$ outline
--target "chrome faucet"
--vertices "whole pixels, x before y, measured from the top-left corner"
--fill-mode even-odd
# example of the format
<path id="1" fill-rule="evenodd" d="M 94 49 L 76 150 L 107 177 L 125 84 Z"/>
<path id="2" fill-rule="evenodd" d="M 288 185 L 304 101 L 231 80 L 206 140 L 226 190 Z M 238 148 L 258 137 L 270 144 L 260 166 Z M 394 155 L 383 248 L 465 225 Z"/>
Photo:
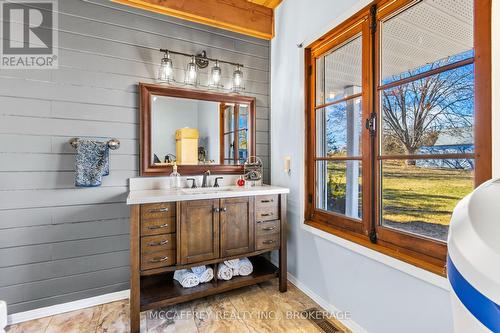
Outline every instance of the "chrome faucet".
<path id="1" fill-rule="evenodd" d="M 201 187 L 203 188 L 208 187 L 207 180 L 208 176 L 210 176 L 210 170 L 208 170 L 203 173 L 202 185 Z"/>

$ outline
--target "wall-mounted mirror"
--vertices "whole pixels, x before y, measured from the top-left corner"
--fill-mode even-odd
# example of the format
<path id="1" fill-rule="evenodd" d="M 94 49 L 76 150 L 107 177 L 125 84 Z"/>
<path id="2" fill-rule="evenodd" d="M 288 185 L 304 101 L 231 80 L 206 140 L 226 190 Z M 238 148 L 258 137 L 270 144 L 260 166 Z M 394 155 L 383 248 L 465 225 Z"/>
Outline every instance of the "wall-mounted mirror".
<path id="1" fill-rule="evenodd" d="M 214 173 L 241 173 L 243 169 L 242 165 L 249 156 L 255 155 L 255 99 L 251 97 L 198 91 L 150 84 L 140 84 L 141 114 L 141 175 L 165 175 L 170 173 L 174 162 L 178 165 L 180 173 L 185 175 L 198 174 L 208 170 Z"/>

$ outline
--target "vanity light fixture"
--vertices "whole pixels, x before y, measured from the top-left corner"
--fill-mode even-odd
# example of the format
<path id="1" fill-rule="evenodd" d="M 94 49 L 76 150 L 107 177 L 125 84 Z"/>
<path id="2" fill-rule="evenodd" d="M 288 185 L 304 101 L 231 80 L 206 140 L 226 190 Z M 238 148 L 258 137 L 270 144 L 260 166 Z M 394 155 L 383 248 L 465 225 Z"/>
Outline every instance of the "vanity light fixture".
<path id="1" fill-rule="evenodd" d="M 158 74 L 158 80 L 164 82 L 169 82 L 173 81 L 173 65 L 169 51 L 165 51 L 165 55 L 161 60 L 161 62 Z"/>
<path id="2" fill-rule="evenodd" d="M 233 74 L 233 83 L 232 90 L 236 92 L 243 90 L 244 90 L 243 83 L 243 74 L 241 70 L 239 65 L 237 65 L 236 69 Z"/>
<path id="3" fill-rule="evenodd" d="M 165 55 L 161 60 L 157 78 L 159 82 L 163 82 L 171 84 L 182 85 L 183 82 L 175 81 L 173 63 L 171 58 L 171 54 L 180 55 L 190 59 L 186 66 L 184 84 L 213 89 L 237 92 L 244 90 L 243 72 L 242 71 L 243 66 L 242 64 L 216 59 L 208 58 L 205 51 L 196 55 L 164 49 L 159 50 Z M 235 69 L 231 80 L 228 84 L 230 89 L 224 89 L 221 64 L 233 65 Z M 204 69 L 208 67 L 210 62 L 214 62 L 214 64 L 209 71 L 211 72 L 204 74 L 208 76 L 208 82 L 205 84 L 199 84 L 199 80 Z"/>
<path id="4" fill-rule="evenodd" d="M 188 63 L 185 76 L 185 80 L 186 84 L 195 85 L 196 85 L 197 81 L 197 68 L 195 56 L 192 56 L 191 61 Z"/>
<path id="5" fill-rule="evenodd" d="M 210 86 L 213 87 L 222 87 L 221 83 L 220 83 L 222 75 L 221 69 L 219 65 L 218 60 L 216 60 L 214 65 L 211 70 L 211 79 Z"/>

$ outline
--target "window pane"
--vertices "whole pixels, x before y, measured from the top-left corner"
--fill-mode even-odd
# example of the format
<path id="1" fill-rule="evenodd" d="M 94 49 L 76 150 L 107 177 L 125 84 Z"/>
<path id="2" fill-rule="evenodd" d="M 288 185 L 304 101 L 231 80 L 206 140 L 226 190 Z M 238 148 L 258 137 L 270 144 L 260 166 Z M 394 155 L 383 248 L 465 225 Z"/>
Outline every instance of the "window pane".
<path id="1" fill-rule="evenodd" d="M 382 153 L 386 155 L 397 154 L 427 154 L 470 153 L 474 152 L 474 139 L 473 135 L 474 117 L 474 66 L 471 64 L 381 91 L 382 127 Z"/>
<path id="2" fill-rule="evenodd" d="M 358 36 L 347 43 L 341 46 L 330 53 L 316 60 L 316 105 L 320 105 L 344 98 L 344 97 L 359 93 L 361 92 L 362 80 L 361 72 L 362 50 L 362 37 Z"/>
<path id="3" fill-rule="evenodd" d="M 362 119 L 361 101 L 360 97 L 316 110 L 316 153 L 318 157 L 349 156 L 360 156 L 361 152 Z"/>
<path id="4" fill-rule="evenodd" d="M 238 140 L 239 145 L 238 150 L 240 163 L 244 163 L 248 157 L 248 131 L 244 129 L 238 131 L 239 141 Z"/>
<path id="5" fill-rule="evenodd" d="M 238 119 L 239 125 L 239 129 L 247 129 L 248 127 L 248 105 L 242 104 L 240 104 L 239 107 L 239 121 Z"/>
<path id="6" fill-rule="evenodd" d="M 386 160 L 382 162 L 382 225 L 388 227 L 430 238 L 446 241 L 451 215 L 456 204 L 474 189 L 473 174 L 474 161 L 461 159 L 435 159 L 431 160 L 406 161 Z"/>
<path id="7" fill-rule="evenodd" d="M 234 131 L 234 119 L 235 115 L 234 112 L 234 105 L 228 104 L 225 105 L 224 114 L 224 133 L 228 133 L 229 132 Z"/>
<path id="8" fill-rule="evenodd" d="M 325 61 L 325 57 L 323 56 L 317 59 L 316 60 L 316 81 L 315 85 L 316 93 L 315 91 L 316 99 L 316 106 L 320 105 L 325 104 L 325 85 L 324 87 L 325 81 L 324 77 L 325 71 L 325 66 L 324 68 Z"/>
<path id="9" fill-rule="evenodd" d="M 230 133 L 224 135 L 224 146 L 225 150 L 224 155 L 224 159 L 234 159 L 234 132 L 230 132 Z"/>
<path id="10" fill-rule="evenodd" d="M 357 219 L 362 219 L 362 188 L 361 184 L 362 180 L 361 161 L 318 161 L 317 163 L 316 208 L 344 215 Z"/>
<path id="11" fill-rule="evenodd" d="M 408 76 L 416 74 L 473 56 L 473 0 L 450 1 L 446 0 L 423 0 L 381 23 L 381 84 L 392 82 Z"/>

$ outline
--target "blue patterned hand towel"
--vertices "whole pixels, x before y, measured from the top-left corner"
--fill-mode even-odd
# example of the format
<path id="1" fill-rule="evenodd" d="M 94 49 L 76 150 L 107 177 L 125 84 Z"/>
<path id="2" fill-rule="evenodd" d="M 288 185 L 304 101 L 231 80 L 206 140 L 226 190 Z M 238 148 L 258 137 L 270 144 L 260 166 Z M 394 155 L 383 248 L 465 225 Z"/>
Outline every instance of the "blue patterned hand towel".
<path id="1" fill-rule="evenodd" d="M 102 182 L 102 176 L 107 176 L 109 173 L 109 148 L 107 142 L 100 142 L 89 140 L 79 139 L 76 150 L 75 177 L 75 186 L 80 187 L 93 187 L 100 186 Z"/>

